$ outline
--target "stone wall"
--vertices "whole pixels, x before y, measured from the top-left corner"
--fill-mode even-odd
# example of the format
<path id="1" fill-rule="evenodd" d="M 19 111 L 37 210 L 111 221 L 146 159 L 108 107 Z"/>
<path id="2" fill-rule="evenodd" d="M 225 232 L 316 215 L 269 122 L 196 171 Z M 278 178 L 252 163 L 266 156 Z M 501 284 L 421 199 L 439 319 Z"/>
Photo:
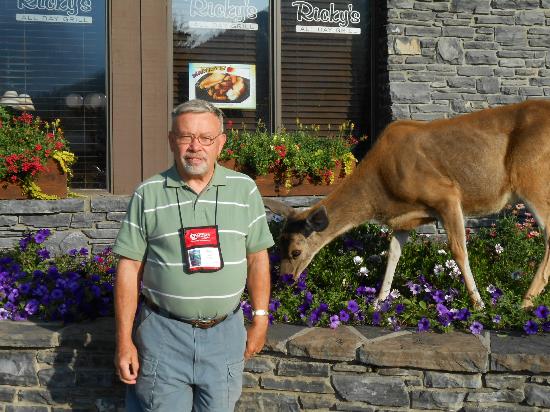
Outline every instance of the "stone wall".
<path id="1" fill-rule="evenodd" d="M 264 351 L 246 363 L 243 385 L 243 394 L 235 410 L 244 412 L 322 410 L 359 411 L 410 411 L 433 410 L 481 412 L 488 411 L 513 412 L 550 410 L 550 343 L 545 336 L 522 336 L 500 333 L 485 333 L 479 337 L 463 333 L 436 334 L 405 331 L 393 332 L 373 327 L 341 327 L 335 330 L 275 324 L 269 331 L 268 341 Z M 0 412 L 123 411 L 124 386 L 117 381 L 112 365 L 114 346 L 114 322 L 112 318 L 105 318 L 98 321 L 67 326 L 5 321 L 0 323 Z"/>
<path id="2" fill-rule="evenodd" d="M 550 98 L 550 0 L 388 0 L 387 22 L 389 89 L 393 118 L 409 118 L 423 120 L 446 117 L 503 104 L 519 102 L 529 98 Z"/>

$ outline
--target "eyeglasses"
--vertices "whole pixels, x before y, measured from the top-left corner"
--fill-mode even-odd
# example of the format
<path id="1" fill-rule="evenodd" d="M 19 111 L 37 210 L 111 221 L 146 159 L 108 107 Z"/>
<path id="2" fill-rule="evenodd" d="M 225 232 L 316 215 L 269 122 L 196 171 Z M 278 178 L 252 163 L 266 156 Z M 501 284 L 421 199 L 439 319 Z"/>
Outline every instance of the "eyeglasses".
<path id="1" fill-rule="evenodd" d="M 204 146 L 208 146 L 212 145 L 217 137 L 224 133 L 221 133 L 215 136 L 196 136 L 193 134 L 173 134 L 175 142 L 179 145 L 186 144 L 190 144 L 195 138 L 199 143 Z"/>

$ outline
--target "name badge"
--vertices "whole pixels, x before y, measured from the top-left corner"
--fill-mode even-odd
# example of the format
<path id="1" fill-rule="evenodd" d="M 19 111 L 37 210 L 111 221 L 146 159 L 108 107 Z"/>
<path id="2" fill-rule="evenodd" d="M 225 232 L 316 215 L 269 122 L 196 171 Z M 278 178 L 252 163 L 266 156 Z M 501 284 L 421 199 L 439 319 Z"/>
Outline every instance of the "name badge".
<path id="1" fill-rule="evenodd" d="M 220 270 L 224 265 L 220 247 L 218 230 L 218 226 L 202 226 L 204 227 L 184 228 L 183 230 L 182 239 L 184 250 L 185 259 L 187 264 L 187 271 L 191 273 L 204 272 L 214 272 Z"/>

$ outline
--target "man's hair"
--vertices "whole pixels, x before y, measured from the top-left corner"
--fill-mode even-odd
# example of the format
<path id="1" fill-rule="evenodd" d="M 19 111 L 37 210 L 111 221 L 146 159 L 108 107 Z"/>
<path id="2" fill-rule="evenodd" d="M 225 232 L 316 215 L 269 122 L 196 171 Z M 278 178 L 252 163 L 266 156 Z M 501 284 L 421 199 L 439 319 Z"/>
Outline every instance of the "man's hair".
<path id="1" fill-rule="evenodd" d="M 174 120 L 179 116 L 186 113 L 212 113 L 217 116 L 220 124 L 220 133 L 223 133 L 224 127 L 223 113 L 220 109 L 209 103 L 203 100 L 199 99 L 193 99 L 181 104 L 174 108 L 172 112 L 172 130 Z"/>

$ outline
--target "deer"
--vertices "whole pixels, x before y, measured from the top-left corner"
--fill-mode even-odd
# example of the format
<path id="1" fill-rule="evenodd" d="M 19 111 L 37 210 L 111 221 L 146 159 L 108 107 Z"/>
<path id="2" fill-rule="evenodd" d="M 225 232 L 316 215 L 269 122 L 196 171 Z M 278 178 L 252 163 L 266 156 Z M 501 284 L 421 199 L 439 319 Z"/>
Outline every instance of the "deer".
<path id="1" fill-rule="evenodd" d="M 385 300 L 390 292 L 394 275 L 402 250 L 410 231 L 420 226 L 439 220 L 446 231 L 450 251 L 461 273 L 470 299 L 475 309 L 483 309 L 484 305 L 478 290 L 469 264 L 466 241 L 465 217 L 479 217 L 499 212 L 509 202 L 521 199 L 533 213 L 545 241 L 545 254 L 522 302 L 522 308 L 527 309 L 533 306 L 532 299 L 540 294 L 548 282 L 550 273 L 549 252 L 550 196 L 550 100 L 528 100 L 520 103 L 485 109 L 451 118 L 428 121 L 398 120 L 389 124 L 351 174 L 329 195 L 308 209 L 297 210 L 273 198 L 264 198 L 266 208 L 286 219 L 280 238 L 281 259 L 280 272 L 298 277 L 321 248 L 338 236 L 357 226 L 369 221 L 388 226 L 393 232 L 388 249 L 386 268 L 377 301 Z"/>

